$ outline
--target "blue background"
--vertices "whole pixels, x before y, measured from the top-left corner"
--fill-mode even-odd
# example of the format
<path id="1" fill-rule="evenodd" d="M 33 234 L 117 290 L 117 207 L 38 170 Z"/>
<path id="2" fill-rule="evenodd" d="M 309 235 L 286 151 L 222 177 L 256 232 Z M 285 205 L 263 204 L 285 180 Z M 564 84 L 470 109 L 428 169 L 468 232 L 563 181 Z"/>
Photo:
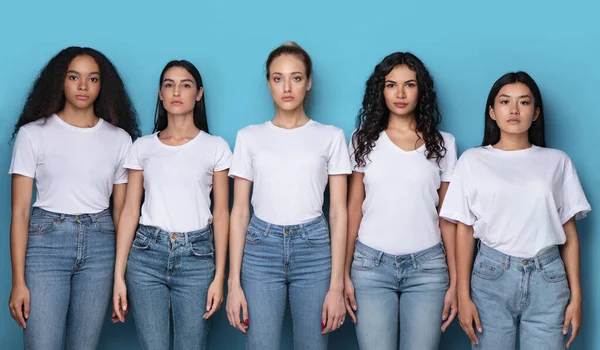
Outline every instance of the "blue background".
<path id="1" fill-rule="evenodd" d="M 104 52 L 120 70 L 139 113 L 144 135 L 151 131 L 159 73 L 167 61 L 178 58 L 188 59 L 197 65 L 203 75 L 210 127 L 213 134 L 223 136 L 233 148 L 236 131 L 249 124 L 263 122 L 273 116 L 272 102 L 266 86 L 264 62 L 270 50 L 287 40 L 295 40 L 311 54 L 314 62 L 314 83 L 308 113 L 314 120 L 343 127 L 349 137 L 362 99 L 365 82 L 376 64 L 386 55 L 395 51 L 412 51 L 424 61 L 434 76 L 444 119 L 443 129 L 456 135 L 460 152 L 481 142 L 485 101 L 492 83 L 507 71 L 526 70 L 538 81 L 545 101 L 548 145 L 565 151 L 573 158 L 592 208 L 600 201 L 600 160 L 596 146 L 600 123 L 597 106 L 600 71 L 597 65 L 600 54 L 600 25 L 596 24 L 600 7 L 596 1 L 428 1 L 382 0 L 366 2 L 304 0 L 288 2 L 270 0 L 254 1 L 121 1 L 107 0 L 95 2 L 63 1 L 23 1 L 3 2 L 0 6 L 0 142 L 0 194 L 0 226 L 4 228 L 0 248 L 0 303 L 6 306 L 11 286 L 9 243 L 10 199 L 10 177 L 6 174 L 11 156 L 10 135 L 27 93 L 40 68 L 61 49 L 71 45 L 90 46 Z M 584 296 L 584 327 L 573 349 L 600 349 L 600 293 L 600 275 L 596 269 L 600 263 L 600 225 L 593 211 L 588 218 L 580 222 L 582 277 Z M 224 312 L 220 310 L 214 318 L 209 344 L 210 349 L 243 349 L 243 335 L 228 325 Z M 126 324 L 106 325 L 101 342 L 101 349 L 137 349 L 133 324 L 129 319 Z M 6 308 L 0 309 L 0 349 L 22 348 L 22 335 Z M 355 334 L 351 322 L 331 336 L 330 349 L 357 349 Z M 470 345 L 456 321 L 442 339 L 442 349 L 465 349 Z M 290 317 L 286 321 L 284 345 L 291 350 Z"/>

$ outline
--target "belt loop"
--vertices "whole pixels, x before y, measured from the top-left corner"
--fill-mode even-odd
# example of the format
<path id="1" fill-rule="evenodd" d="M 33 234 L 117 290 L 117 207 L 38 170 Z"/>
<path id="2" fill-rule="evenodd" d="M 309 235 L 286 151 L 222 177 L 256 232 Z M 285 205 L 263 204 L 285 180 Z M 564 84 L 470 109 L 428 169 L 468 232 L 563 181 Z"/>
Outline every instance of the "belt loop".
<path id="1" fill-rule="evenodd" d="M 505 267 L 506 269 L 510 268 L 510 257 L 509 255 L 505 255 Z"/>
<path id="2" fill-rule="evenodd" d="M 535 265 L 537 270 L 540 271 L 542 270 L 542 268 L 539 258 L 539 256 L 535 256 L 534 259 Z"/>
<path id="3" fill-rule="evenodd" d="M 379 251 L 377 257 L 375 264 L 375 266 L 379 266 L 382 260 L 382 258 L 384 254 L 383 252 Z"/>
<path id="4" fill-rule="evenodd" d="M 442 250 L 444 254 L 444 256 L 447 256 L 446 250 L 443 243 L 440 243 Z"/>
<path id="5" fill-rule="evenodd" d="M 415 254 L 410 254 L 412 264 L 414 269 L 417 269 L 417 260 Z"/>
<path id="6" fill-rule="evenodd" d="M 266 226 L 265 231 L 264 231 L 262 236 L 265 237 L 267 236 L 270 230 L 271 225 L 270 223 L 266 223 Z"/>
<path id="7" fill-rule="evenodd" d="M 65 214 L 61 214 L 59 219 L 60 219 L 61 222 L 64 221 L 65 217 Z"/>
<path id="8" fill-rule="evenodd" d="M 183 235 L 184 233 L 185 246 L 188 246 L 189 244 L 189 239 L 188 232 L 184 232 Z"/>
<path id="9" fill-rule="evenodd" d="M 157 227 L 156 227 L 153 233 L 152 234 L 152 239 L 154 243 L 156 243 L 159 232 L 160 234 L 161 229 Z"/>

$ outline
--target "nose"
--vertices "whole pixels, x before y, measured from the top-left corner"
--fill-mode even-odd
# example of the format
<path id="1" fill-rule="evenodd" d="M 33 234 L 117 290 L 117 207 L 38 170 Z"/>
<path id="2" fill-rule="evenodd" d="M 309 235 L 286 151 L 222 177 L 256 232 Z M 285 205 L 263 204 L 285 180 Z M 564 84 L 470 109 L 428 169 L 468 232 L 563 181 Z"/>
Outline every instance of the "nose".
<path id="1" fill-rule="evenodd" d="M 291 92 L 291 81 L 286 79 L 284 82 L 284 92 L 289 92 L 287 93 Z"/>
<path id="2" fill-rule="evenodd" d="M 78 90 L 85 91 L 87 91 L 87 80 L 83 79 L 79 79 Z"/>
<path id="3" fill-rule="evenodd" d="M 180 96 L 180 91 L 178 86 L 175 86 L 173 90 L 173 95 L 176 96 Z"/>
<path id="4" fill-rule="evenodd" d="M 511 105 L 511 109 L 510 111 L 511 115 L 519 115 L 519 110 L 518 103 L 514 104 Z"/>
<path id="5" fill-rule="evenodd" d="M 406 97 L 405 91 L 403 87 L 398 87 L 396 93 L 396 97 L 402 99 Z"/>

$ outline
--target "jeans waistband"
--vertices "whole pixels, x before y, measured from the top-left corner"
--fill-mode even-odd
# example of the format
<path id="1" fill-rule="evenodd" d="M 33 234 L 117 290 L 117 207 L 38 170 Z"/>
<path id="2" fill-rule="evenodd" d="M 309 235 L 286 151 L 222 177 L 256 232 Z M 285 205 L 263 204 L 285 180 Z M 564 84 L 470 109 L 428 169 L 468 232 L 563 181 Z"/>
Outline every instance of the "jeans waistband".
<path id="1" fill-rule="evenodd" d="M 137 231 L 138 232 L 156 241 L 157 239 L 168 238 L 174 240 L 183 240 L 187 242 L 195 238 L 202 237 L 207 235 L 212 234 L 212 227 L 210 224 L 203 228 L 199 230 L 192 231 L 186 232 L 169 232 L 157 227 L 144 225 L 140 224 Z"/>
<path id="2" fill-rule="evenodd" d="M 285 234 L 287 235 L 299 233 L 305 231 L 309 232 L 315 229 L 323 226 L 328 227 L 328 224 L 324 216 L 320 216 L 308 222 L 302 224 L 288 225 L 277 225 L 269 223 L 258 218 L 257 216 L 253 215 L 250 221 L 249 225 L 261 231 L 284 235 Z"/>
<path id="3" fill-rule="evenodd" d="M 376 257 L 376 263 L 392 264 L 401 263 L 407 261 L 411 261 L 414 263 L 418 260 L 426 260 L 445 253 L 442 243 L 439 243 L 433 246 L 418 252 L 410 254 L 395 255 L 386 253 L 383 252 L 368 246 L 357 240 L 356 243 L 355 249 L 363 253 Z"/>
<path id="4" fill-rule="evenodd" d="M 519 266 L 526 265 L 530 265 L 534 264 L 538 269 L 545 265 L 546 265 L 555 260 L 560 258 L 560 252 L 558 246 L 551 247 L 545 250 L 541 253 L 531 258 L 521 258 L 505 254 L 486 245 L 479 242 L 479 250 L 478 254 L 481 254 L 495 261 L 505 264 L 505 266 L 515 265 Z"/>
<path id="5" fill-rule="evenodd" d="M 98 213 L 84 214 L 79 214 L 75 215 L 71 214 L 65 214 L 52 212 L 42 209 L 38 207 L 33 207 L 31 217 L 38 216 L 45 217 L 55 219 L 62 221 L 66 220 L 69 221 L 79 221 L 87 219 L 91 219 L 93 222 L 97 222 L 99 218 L 107 217 L 111 217 L 110 210 L 106 209 Z"/>

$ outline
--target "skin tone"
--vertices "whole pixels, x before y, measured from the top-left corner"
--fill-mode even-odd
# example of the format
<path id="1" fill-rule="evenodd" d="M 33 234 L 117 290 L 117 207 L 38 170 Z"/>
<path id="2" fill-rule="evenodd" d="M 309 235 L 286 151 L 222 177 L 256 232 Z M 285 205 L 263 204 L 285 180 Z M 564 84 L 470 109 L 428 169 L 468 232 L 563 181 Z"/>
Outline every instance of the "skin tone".
<path id="1" fill-rule="evenodd" d="M 26 250 L 28 239 L 29 221 L 34 179 L 25 176 L 14 174 L 12 178 L 12 208 L 11 233 L 12 281 L 13 286 L 9 301 L 9 306 L 11 314 L 20 327 L 26 328 L 26 321 L 29 316 L 30 304 L 30 293 L 25 283 L 24 275 Z M 100 119 L 94 114 L 94 104 L 100 91 L 101 84 L 100 67 L 92 57 L 84 55 L 75 57 L 68 66 L 64 81 L 65 105 L 57 114 L 62 120 L 73 126 L 81 128 L 89 128 L 95 126 Z M 113 220 L 116 227 L 119 221 L 121 210 L 124 204 L 126 188 L 127 184 L 118 184 L 113 186 L 112 196 L 114 211 Z"/>
<path id="2" fill-rule="evenodd" d="M 416 123 L 415 110 L 418 104 L 419 94 L 416 73 L 405 65 L 397 65 L 385 78 L 384 97 L 390 113 L 388 126 L 385 132 L 395 145 L 406 151 L 416 150 L 424 144 L 422 133 L 416 130 Z M 360 172 L 353 172 L 349 181 L 348 218 L 348 233 L 345 268 L 345 303 L 347 311 L 354 323 L 358 322 L 355 313 L 358 306 L 355 299 L 353 284 L 350 275 L 354 249 L 362 216 L 362 206 L 365 199 L 364 174 Z M 445 297 L 441 328 L 444 332 L 455 317 L 458 309 L 456 292 L 455 233 L 456 226 L 440 217 L 440 226 L 443 244 L 445 248 L 450 280 L 450 285 Z M 438 214 L 442 205 L 449 183 L 442 182 L 438 191 L 439 197 Z"/>
<path id="3" fill-rule="evenodd" d="M 159 141 L 170 146 L 181 146 L 194 138 L 201 132 L 194 124 L 193 113 L 196 102 L 201 100 L 203 96 L 203 88 L 197 86 L 193 76 L 185 69 L 181 67 L 172 67 L 165 72 L 159 91 L 159 96 L 167 112 L 168 124 L 167 128 L 160 132 Z M 139 219 L 142 196 L 144 192 L 143 185 L 143 170 L 129 170 L 129 182 L 125 203 L 118 228 L 117 247 L 114 280 L 113 303 L 113 317 L 115 321 L 124 322 L 128 312 L 128 305 L 125 275 L 127 261 Z M 207 312 L 203 316 L 206 320 L 217 311 L 223 302 L 224 294 L 225 269 L 228 240 L 229 222 L 229 182 L 226 170 L 213 173 L 213 220 L 215 247 L 215 264 L 216 270 L 214 279 L 209 287 L 206 308 Z"/>
<path id="4" fill-rule="evenodd" d="M 540 111 L 534 104 L 534 96 L 526 85 L 519 83 L 505 85 L 500 91 L 494 101 L 494 105 L 489 107 L 489 113 L 491 118 L 496 121 L 500 131 L 500 141 L 492 146 L 495 148 L 507 151 L 514 151 L 526 149 L 531 147 L 528 136 L 528 131 L 534 121 L 538 118 Z M 473 227 L 459 223 L 457 229 L 457 253 L 459 317 L 460 325 L 473 343 L 478 344 L 477 332 L 483 332 L 483 328 L 475 305 L 470 297 L 470 280 L 471 276 L 475 243 Z M 574 217 L 563 225 L 567 240 L 565 244 L 560 247 L 561 255 L 563 259 L 571 293 L 571 300 L 566 310 L 563 330 L 563 334 L 567 335 L 570 324 L 572 328 L 572 334 L 567 344 L 568 348 L 578 335 L 582 320 L 582 298 L 580 278 L 580 253 L 578 236 Z"/>
<path id="5" fill-rule="evenodd" d="M 331 229 L 332 269 L 330 286 L 323 305 L 322 320 L 322 335 L 333 331 L 339 328 L 345 317 L 345 310 L 343 298 L 343 273 L 347 215 L 346 209 L 347 179 L 346 175 L 330 175 L 329 179 L 330 195 L 330 210 L 329 214 Z M 306 76 L 306 67 L 300 59 L 292 55 L 282 55 L 273 60 L 270 66 L 268 85 L 275 104 L 276 113 L 272 123 L 276 126 L 287 129 L 297 128 L 307 123 L 309 119 L 305 113 L 303 103 L 312 83 L 311 78 Z M 231 216 L 230 259 L 227 306 L 227 313 L 230 324 L 245 334 L 249 326 L 249 317 L 247 303 L 240 282 L 240 275 L 245 239 L 245 235 L 250 218 L 250 195 L 253 183 L 243 178 L 235 178 L 234 185 L 234 201 Z M 240 308 L 243 312 L 240 320 Z"/>

